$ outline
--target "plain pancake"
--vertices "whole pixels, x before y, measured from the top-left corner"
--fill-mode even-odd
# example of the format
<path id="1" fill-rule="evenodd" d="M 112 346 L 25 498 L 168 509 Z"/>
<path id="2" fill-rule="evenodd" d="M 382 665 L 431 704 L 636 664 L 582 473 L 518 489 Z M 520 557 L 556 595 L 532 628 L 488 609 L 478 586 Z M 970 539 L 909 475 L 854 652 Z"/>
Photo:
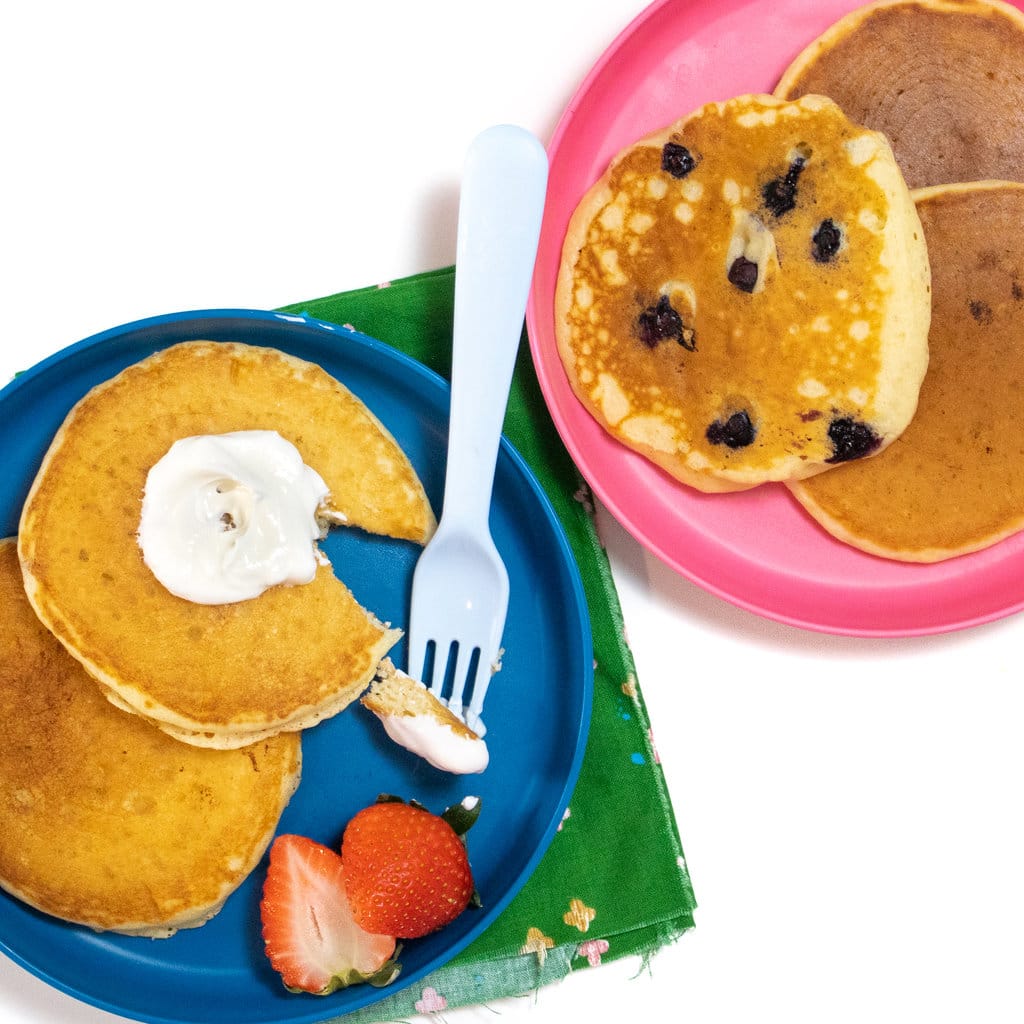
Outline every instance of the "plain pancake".
<path id="1" fill-rule="evenodd" d="M 568 226 L 555 299 L 556 337 L 569 380 L 579 399 L 610 434 L 687 484 L 706 491 L 736 490 L 769 481 L 802 478 L 884 448 L 910 421 L 927 362 L 928 260 L 917 214 L 884 136 L 853 125 L 829 99 L 811 96 L 789 104 L 768 96 L 744 96 L 710 105 L 624 149 L 581 201 Z"/>
<path id="2" fill-rule="evenodd" d="M 931 562 L 984 548 L 1024 527 L 1024 456 L 1019 427 L 1024 368 L 1024 256 L 1015 232 L 1024 219 L 1024 184 L 987 182 L 939 186 L 914 193 L 932 257 L 933 293 L 930 366 L 922 388 L 917 414 L 905 433 L 876 459 L 837 468 L 833 473 L 794 485 L 793 492 L 814 518 L 838 538 L 863 550 L 899 560 Z"/>
<path id="3" fill-rule="evenodd" d="M 176 742 L 137 716 L 122 713 L 104 699 L 92 679 L 43 626 L 25 598 L 14 539 L 0 541 L 0 857 L 0 885 L 17 898 L 50 915 L 98 929 L 164 937 L 178 928 L 199 926 L 211 917 L 257 864 L 300 777 L 300 737 L 288 734 L 234 751 L 206 750 Z"/>
<path id="4" fill-rule="evenodd" d="M 434 529 L 434 517 L 415 472 L 401 448 L 361 401 L 317 366 L 274 350 L 230 343 L 196 342 L 174 346 L 139 362 L 88 393 L 69 414 L 49 448 L 23 509 L 18 542 L 28 595 L 39 616 L 120 706 L 142 714 L 185 741 L 214 746 L 238 746 L 283 729 L 305 728 L 345 707 L 369 684 L 378 663 L 400 635 L 362 607 L 328 564 L 320 564 L 311 584 L 272 587 L 254 600 L 206 606 L 175 597 L 158 582 L 143 561 L 136 535 L 147 472 L 180 437 L 254 429 L 274 430 L 293 444 L 330 487 L 327 511 L 371 532 L 423 541 Z"/>
<path id="5" fill-rule="evenodd" d="M 1010 4 L 972 0 L 917 0 L 875 4 L 853 11 L 808 46 L 785 72 L 775 91 L 783 99 L 814 92 L 832 97 L 853 120 L 886 133 L 910 187 L 987 179 L 1018 180 L 1024 157 L 1024 15 Z"/>
<path id="6" fill-rule="evenodd" d="M 382 721 L 390 716 L 405 717 L 424 716 L 449 729 L 459 738 L 465 740 L 479 740 L 481 736 L 473 730 L 423 683 L 398 670 L 389 658 L 385 658 L 379 667 L 371 687 L 360 699 L 360 704 L 372 712 Z"/>

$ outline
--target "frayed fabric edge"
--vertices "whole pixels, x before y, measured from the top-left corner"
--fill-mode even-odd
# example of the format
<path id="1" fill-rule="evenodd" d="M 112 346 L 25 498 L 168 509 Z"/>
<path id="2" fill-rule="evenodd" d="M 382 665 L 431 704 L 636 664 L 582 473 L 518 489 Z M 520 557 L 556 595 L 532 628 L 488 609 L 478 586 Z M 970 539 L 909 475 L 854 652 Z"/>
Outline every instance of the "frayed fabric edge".
<path id="1" fill-rule="evenodd" d="M 398 1024 L 417 1014 L 435 1015 L 441 1019 L 445 1010 L 493 1003 L 503 999 L 536 997 L 544 987 L 562 981 L 571 974 L 630 957 L 638 957 L 637 977 L 649 970 L 659 951 L 681 939 L 693 926 L 692 919 L 677 922 L 666 922 L 655 938 L 639 949 L 635 943 L 617 956 L 608 939 L 595 939 L 559 945 L 545 950 L 543 955 L 530 954 L 500 957 L 480 964 L 478 969 L 464 965 L 440 968 L 377 1003 L 334 1020 L 333 1024 Z M 592 943 L 608 943 L 602 952 L 600 946 L 587 948 Z"/>

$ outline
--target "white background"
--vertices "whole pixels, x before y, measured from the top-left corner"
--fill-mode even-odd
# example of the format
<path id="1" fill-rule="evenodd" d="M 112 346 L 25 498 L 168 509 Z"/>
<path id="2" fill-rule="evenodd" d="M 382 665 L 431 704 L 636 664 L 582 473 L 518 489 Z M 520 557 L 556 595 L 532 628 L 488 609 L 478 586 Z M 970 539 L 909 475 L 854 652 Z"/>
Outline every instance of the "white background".
<path id="1" fill-rule="evenodd" d="M 491 123 L 513 121 L 547 139 L 588 68 L 641 7 L 641 0 L 391 3 L 44 2 L 7 4 L 0 18 L 0 281 L 3 309 L 0 379 L 69 343 L 116 324 L 157 313 L 208 307 L 272 307 L 452 263 L 459 171 L 470 137 Z M 697 928 L 641 971 L 635 962 L 586 971 L 530 997 L 443 1015 L 449 1021 L 608 1019 L 719 1021 L 1020 1021 L 1024 1015 L 1024 884 L 1020 784 L 1024 764 L 1018 618 L 940 638 L 871 642 L 807 633 L 757 618 L 709 596 L 659 564 L 604 515 L 601 519 L 700 906 Z M 117 1019 L 58 994 L 6 959 L 0 959 L 0 1017 L 11 1024 L 101 1024 Z M 643 872 L 643 850 L 622 871 Z"/>

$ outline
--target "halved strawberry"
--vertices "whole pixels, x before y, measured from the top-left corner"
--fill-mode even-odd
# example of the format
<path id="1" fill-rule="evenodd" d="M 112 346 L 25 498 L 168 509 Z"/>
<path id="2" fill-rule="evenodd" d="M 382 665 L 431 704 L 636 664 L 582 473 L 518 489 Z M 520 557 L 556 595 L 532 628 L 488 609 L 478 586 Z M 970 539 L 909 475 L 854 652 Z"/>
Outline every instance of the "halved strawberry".
<path id="1" fill-rule="evenodd" d="M 335 851 L 306 837 L 286 834 L 274 839 L 260 907 L 265 952 L 288 989 L 323 995 L 362 981 L 382 987 L 399 975 L 395 937 L 367 932 L 354 921 L 345 893 L 341 858 Z"/>
<path id="2" fill-rule="evenodd" d="M 437 816 L 415 802 L 406 803 L 391 797 L 382 797 L 377 803 L 358 812 L 347 825 L 342 840 L 343 875 L 353 917 L 363 928 L 386 931 L 407 939 L 420 937 L 447 925 L 477 899 L 463 835 L 479 814 L 479 800 L 473 797 Z"/>

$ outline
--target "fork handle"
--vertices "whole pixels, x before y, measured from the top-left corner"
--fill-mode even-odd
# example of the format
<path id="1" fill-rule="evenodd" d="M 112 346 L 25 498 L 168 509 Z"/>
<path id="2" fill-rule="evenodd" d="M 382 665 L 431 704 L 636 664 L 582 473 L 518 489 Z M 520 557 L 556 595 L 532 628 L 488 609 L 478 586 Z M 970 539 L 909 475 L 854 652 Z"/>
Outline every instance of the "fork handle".
<path id="1" fill-rule="evenodd" d="M 493 486 L 496 458 L 537 249 L 549 168 L 544 147 L 530 132 L 512 125 L 499 125 L 484 130 L 472 142 L 465 160 L 460 195 L 456 260 L 451 403 L 443 516 L 487 524 Z"/>

